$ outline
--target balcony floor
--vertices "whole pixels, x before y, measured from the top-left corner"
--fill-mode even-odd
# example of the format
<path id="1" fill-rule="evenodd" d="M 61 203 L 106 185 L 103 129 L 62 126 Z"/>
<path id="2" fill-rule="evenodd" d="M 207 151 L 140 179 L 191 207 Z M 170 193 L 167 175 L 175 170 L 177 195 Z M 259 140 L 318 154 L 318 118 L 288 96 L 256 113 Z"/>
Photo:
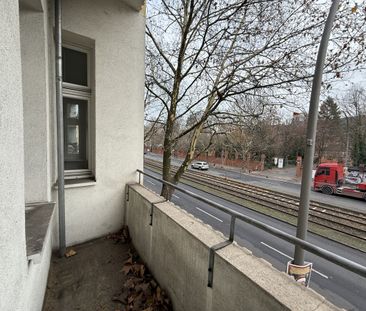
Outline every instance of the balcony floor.
<path id="1" fill-rule="evenodd" d="M 121 271 L 124 263 L 129 257 L 128 252 L 132 245 L 128 243 L 124 244 L 118 243 L 114 240 L 105 238 L 101 238 L 96 240 L 72 247 L 78 254 L 68 258 L 59 258 L 55 253 L 52 258 L 46 294 L 45 297 L 43 310 L 45 311 L 96 310 L 100 311 L 105 310 L 123 310 L 123 305 L 119 302 L 112 301 L 113 297 L 120 295 L 126 280 L 125 274 Z"/>

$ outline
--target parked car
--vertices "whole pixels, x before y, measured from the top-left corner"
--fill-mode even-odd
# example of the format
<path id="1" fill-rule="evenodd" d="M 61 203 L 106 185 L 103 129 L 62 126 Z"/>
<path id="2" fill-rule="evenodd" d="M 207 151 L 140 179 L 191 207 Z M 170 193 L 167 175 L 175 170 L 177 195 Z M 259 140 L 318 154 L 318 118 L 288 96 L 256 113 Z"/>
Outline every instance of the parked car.
<path id="1" fill-rule="evenodd" d="M 192 163 L 191 167 L 195 169 L 204 170 L 208 170 L 209 168 L 209 166 L 207 162 L 199 161 L 197 162 Z"/>

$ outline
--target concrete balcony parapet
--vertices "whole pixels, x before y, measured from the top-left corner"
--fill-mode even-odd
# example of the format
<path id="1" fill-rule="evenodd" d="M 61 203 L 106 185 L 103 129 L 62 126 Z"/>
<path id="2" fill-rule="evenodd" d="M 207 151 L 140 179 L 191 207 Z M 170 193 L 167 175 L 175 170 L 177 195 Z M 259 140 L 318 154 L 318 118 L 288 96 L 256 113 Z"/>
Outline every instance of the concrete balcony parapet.
<path id="1" fill-rule="evenodd" d="M 213 282 L 212 287 L 208 287 L 208 273 L 210 249 L 214 246 L 226 240 L 224 236 L 190 214 L 181 209 L 170 202 L 164 202 L 163 198 L 138 184 L 128 185 L 128 199 L 125 219 L 130 231 L 132 242 L 161 286 L 167 290 L 173 303 L 175 310 L 205 310 L 210 311 L 233 310 L 325 310 L 340 310 L 315 292 L 296 283 L 286 274 L 277 270 L 265 260 L 256 257 L 248 250 L 234 243 L 216 251 L 213 269 Z"/>

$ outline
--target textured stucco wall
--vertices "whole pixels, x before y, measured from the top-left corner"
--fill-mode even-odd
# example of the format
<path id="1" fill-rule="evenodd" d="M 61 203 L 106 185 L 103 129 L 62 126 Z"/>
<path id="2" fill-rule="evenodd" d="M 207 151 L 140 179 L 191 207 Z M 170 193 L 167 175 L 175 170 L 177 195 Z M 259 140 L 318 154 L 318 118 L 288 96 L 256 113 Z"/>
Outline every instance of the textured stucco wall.
<path id="1" fill-rule="evenodd" d="M 40 262 L 35 263 L 32 261 L 29 262 L 26 286 L 24 293 L 25 300 L 25 304 L 24 310 L 34 311 L 38 311 L 42 310 L 43 302 L 46 289 L 51 258 L 52 252 L 52 225 L 50 225 L 48 229 L 47 234 L 45 238 L 43 250 L 41 256 Z M 55 222 L 55 217 L 52 218 L 51 224 Z"/>
<path id="2" fill-rule="evenodd" d="M 52 36 L 53 8 L 48 9 L 43 1 L 44 12 L 30 12 L 31 6 L 23 4 L 20 16 L 18 1 L 0 0 L 0 214 L 0 310 L 40 310 L 49 267 L 52 234 L 49 230 L 40 264 L 27 263 L 25 236 L 25 201 L 37 201 L 55 199 L 55 191 L 51 192 L 51 185 L 55 181 L 56 159 L 54 92 L 54 45 Z M 96 148 L 95 161 L 97 182 L 94 186 L 66 189 L 66 210 L 68 244 L 91 239 L 121 227 L 123 214 L 123 201 L 125 184 L 136 179 L 135 170 L 143 166 L 143 110 L 144 66 L 144 16 L 117 0 L 99 1 L 90 2 L 86 0 L 74 1 L 63 1 L 64 29 L 89 38 L 95 41 L 95 97 Z"/>
<path id="3" fill-rule="evenodd" d="M 47 15 L 42 12 L 33 11 L 24 9 L 20 11 L 20 25 L 22 65 L 23 96 L 24 114 L 24 146 L 25 160 L 24 164 L 25 168 L 25 202 L 50 201 L 50 189 L 49 185 L 50 181 L 49 145 L 50 138 L 49 127 L 49 112 L 48 69 L 47 25 Z"/>
<path id="4" fill-rule="evenodd" d="M 136 180 L 136 169 L 143 167 L 143 118 L 144 70 L 144 16 L 118 0 L 103 0 L 95 1 L 81 0 L 77 1 L 67 0 L 63 2 L 63 29 L 70 32 L 89 38 L 95 42 L 95 122 L 96 129 L 95 146 L 95 168 L 97 183 L 89 187 L 66 189 L 65 193 L 66 205 L 66 236 L 67 244 L 72 244 L 90 239 L 116 230 L 121 226 L 124 204 L 124 189 L 126 183 Z"/>
<path id="5" fill-rule="evenodd" d="M 18 1 L 8 0 L 1 0 L 0 5 L 0 122 L 0 281 L 0 310 L 23 310 L 23 293 L 27 266 L 25 238 L 24 171 L 23 126 L 23 113 L 20 46 Z"/>
<path id="6" fill-rule="evenodd" d="M 153 225 L 149 225 L 151 203 L 161 200 L 159 196 L 139 185 L 132 185 L 129 189 L 129 200 L 127 204 L 126 223 L 129 227 L 132 242 L 158 282 L 169 294 L 175 310 L 179 311 L 188 310 L 213 311 L 260 310 L 277 311 L 288 310 L 310 311 L 340 310 L 315 292 L 296 283 L 286 274 L 275 269 L 267 262 L 252 255 L 250 251 L 234 243 L 216 252 L 213 274 L 213 288 L 207 288 L 208 275 L 209 251 L 211 247 L 225 240 L 224 236 L 186 212 L 168 202 L 155 204 L 153 215 Z"/>

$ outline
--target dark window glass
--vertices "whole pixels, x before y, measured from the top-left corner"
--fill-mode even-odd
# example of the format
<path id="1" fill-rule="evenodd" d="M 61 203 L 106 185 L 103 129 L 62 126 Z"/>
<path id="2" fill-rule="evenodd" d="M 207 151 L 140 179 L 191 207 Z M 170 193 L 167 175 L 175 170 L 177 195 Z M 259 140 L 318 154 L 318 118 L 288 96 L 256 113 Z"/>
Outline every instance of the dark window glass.
<path id="1" fill-rule="evenodd" d="M 87 144 L 87 100 L 76 99 L 64 97 L 63 101 L 64 117 L 64 148 L 65 168 L 66 170 L 79 169 L 87 169 L 88 165 L 86 152 Z"/>
<path id="2" fill-rule="evenodd" d="M 330 176 L 330 168 L 321 168 L 320 170 L 319 168 L 316 174 L 316 176 L 323 175 Z"/>
<path id="3" fill-rule="evenodd" d="M 318 170 L 316 174 L 317 176 L 322 175 L 326 175 L 326 168 L 322 168 L 318 169 Z"/>
<path id="4" fill-rule="evenodd" d="M 86 86 L 88 85 L 87 76 L 88 75 L 87 70 L 87 54 L 83 52 L 78 51 L 63 47 L 62 52 L 63 61 L 62 59 L 63 69 L 63 81 L 66 82 L 79 85 Z"/>

